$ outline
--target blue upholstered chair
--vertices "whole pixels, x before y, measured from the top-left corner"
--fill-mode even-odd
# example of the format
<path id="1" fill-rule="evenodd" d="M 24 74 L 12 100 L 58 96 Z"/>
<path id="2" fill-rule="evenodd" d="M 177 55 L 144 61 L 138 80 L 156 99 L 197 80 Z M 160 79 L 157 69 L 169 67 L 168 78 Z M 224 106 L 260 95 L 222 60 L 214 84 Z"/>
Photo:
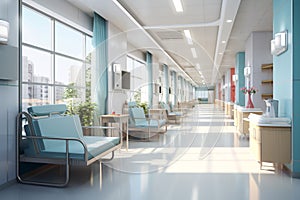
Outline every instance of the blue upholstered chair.
<path id="1" fill-rule="evenodd" d="M 176 124 L 177 122 L 178 124 L 178 120 L 179 122 L 182 116 L 183 118 L 183 112 L 174 111 L 170 108 L 169 104 L 165 103 L 166 102 L 161 102 L 160 104 L 162 109 L 165 109 L 166 111 L 168 121 L 170 120 L 174 120 Z"/>
<path id="2" fill-rule="evenodd" d="M 145 114 L 144 110 L 142 107 L 138 107 L 136 103 L 134 102 L 129 102 L 128 105 L 129 114 L 130 118 L 129 123 L 129 129 L 130 133 L 129 134 L 133 136 L 135 134 L 132 132 L 145 132 L 146 134 L 141 135 L 140 133 L 138 137 L 143 138 L 147 138 L 149 139 L 155 135 L 159 134 L 158 133 L 167 131 L 167 124 L 165 119 L 155 119 L 147 118 Z M 162 127 L 164 130 L 162 132 Z"/>
<path id="3" fill-rule="evenodd" d="M 65 113 L 67 109 L 66 105 L 60 104 L 57 105 L 53 105 L 35 106 L 28 108 L 28 112 L 23 112 L 19 113 L 17 118 L 18 122 L 17 139 L 17 175 L 19 182 L 24 183 L 51 186 L 57 186 L 61 187 L 67 185 L 69 181 L 69 169 L 70 165 L 76 165 L 87 166 L 96 161 L 103 161 L 103 157 L 111 153 L 113 159 L 113 152 L 122 146 L 121 134 L 119 137 L 93 136 L 83 136 L 82 127 L 78 115 L 66 115 Z M 65 177 L 65 182 L 61 183 L 52 183 L 40 181 L 24 180 L 23 175 L 20 171 L 21 165 L 23 163 L 38 163 L 49 164 L 64 165 L 66 170 Z M 105 129 L 107 127 L 92 127 L 97 128 Z M 24 135 L 22 130 L 26 130 Z M 25 120 L 27 123 L 23 124 Z"/>

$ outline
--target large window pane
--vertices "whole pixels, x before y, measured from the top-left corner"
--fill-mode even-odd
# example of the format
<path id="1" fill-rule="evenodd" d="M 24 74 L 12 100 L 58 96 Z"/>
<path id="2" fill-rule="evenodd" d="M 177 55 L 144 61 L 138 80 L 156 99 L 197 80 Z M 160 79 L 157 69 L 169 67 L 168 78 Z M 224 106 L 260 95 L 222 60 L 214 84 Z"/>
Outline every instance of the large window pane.
<path id="1" fill-rule="evenodd" d="M 81 59 L 84 59 L 84 44 L 85 46 L 84 39 L 84 35 L 78 31 L 58 22 L 55 22 L 55 51 L 64 54 Z"/>
<path id="2" fill-rule="evenodd" d="M 75 105 L 86 100 L 85 97 L 85 89 L 72 86 L 64 87 L 56 86 L 55 89 L 55 103 L 64 103 L 68 104 Z"/>
<path id="3" fill-rule="evenodd" d="M 53 87 L 48 85 L 44 85 L 28 84 L 23 84 L 22 87 L 22 106 L 23 110 L 30 106 L 39 105 L 49 104 L 53 103 L 52 100 L 53 99 L 52 95 Z"/>
<path id="4" fill-rule="evenodd" d="M 49 83 L 48 84 L 53 82 L 52 73 L 52 56 L 50 53 L 43 51 L 23 46 L 23 53 L 22 51 L 23 56 L 22 77 L 22 82 L 26 82 L 47 83 Z"/>
<path id="5" fill-rule="evenodd" d="M 62 85 L 73 85 L 83 87 L 85 86 L 85 68 L 83 62 L 61 56 L 56 56 L 55 59 L 55 67 L 56 65 L 55 72 L 55 84 Z"/>
<path id="6" fill-rule="evenodd" d="M 86 36 L 86 59 L 85 59 L 87 63 L 90 63 L 91 65 L 92 60 L 92 56 L 94 52 L 95 49 L 92 44 L 92 37 Z"/>
<path id="7" fill-rule="evenodd" d="M 67 25 L 57 21 L 54 17 L 44 15 L 37 10 L 24 6 L 22 18 L 23 24 L 22 53 L 23 57 L 22 64 L 22 109 L 26 110 L 28 106 L 55 103 L 73 103 L 78 104 L 90 98 L 91 92 L 91 67 L 93 63 L 92 59 L 94 51 L 91 37 Z M 55 43 L 55 49 L 53 48 Z"/>
<path id="8" fill-rule="evenodd" d="M 22 35 L 22 39 L 25 43 L 44 48 L 50 50 L 52 49 L 52 29 L 51 25 L 52 23 L 50 18 L 43 15 L 31 9 L 24 6 L 23 5 Z"/>

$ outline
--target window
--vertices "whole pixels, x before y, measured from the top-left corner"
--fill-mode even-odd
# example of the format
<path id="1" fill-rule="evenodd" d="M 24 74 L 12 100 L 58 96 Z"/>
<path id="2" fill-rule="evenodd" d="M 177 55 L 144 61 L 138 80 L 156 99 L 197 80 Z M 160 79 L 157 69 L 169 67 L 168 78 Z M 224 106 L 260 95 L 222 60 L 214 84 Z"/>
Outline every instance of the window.
<path id="1" fill-rule="evenodd" d="M 137 102 L 147 102 L 148 100 L 148 90 L 147 81 L 148 79 L 146 71 L 146 64 L 132 57 L 128 56 L 127 57 L 127 68 L 126 70 L 130 72 L 131 76 L 131 84 L 130 88 L 132 89 L 131 92 L 131 98 L 128 100 L 133 100 Z"/>
<path id="2" fill-rule="evenodd" d="M 22 109 L 25 110 L 28 106 L 67 102 L 72 101 L 81 102 L 90 97 L 91 78 L 90 77 L 91 62 L 93 49 L 92 44 L 92 38 L 88 35 L 64 23 L 53 17 L 42 13 L 23 4 L 22 9 L 23 16 L 22 21 L 22 76 Z"/>

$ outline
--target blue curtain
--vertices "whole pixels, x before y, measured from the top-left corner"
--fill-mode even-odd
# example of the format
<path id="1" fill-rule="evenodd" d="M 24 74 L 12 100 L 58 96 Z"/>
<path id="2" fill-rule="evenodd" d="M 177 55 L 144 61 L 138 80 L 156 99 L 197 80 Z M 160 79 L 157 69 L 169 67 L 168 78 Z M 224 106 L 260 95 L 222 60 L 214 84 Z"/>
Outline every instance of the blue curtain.
<path id="1" fill-rule="evenodd" d="M 181 77 L 179 74 L 178 79 L 178 81 L 177 82 L 180 89 L 178 90 L 177 97 L 177 101 L 180 102 L 181 102 L 181 89 L 182 91 L 181 82 Z"/>
<path id="2" fill-rule="evenodd" d="M 105 19 L 104 19 L 96 13 L 94 13 L 93 34 L 93 38 L 92 42 L 94 47 L 95 47 L 96 55 L 95 54 L 96 59 L 95 74 L 94 73 L 95 81 L 95 100 L 97 104 L 97 112 L 100 116 L 107 113 L 107 108 L 108 86 L 108 67 L 107 44 L 107 23 Z"/>
<path id="3" fill-rule="evenodd" d="M 165 87 L 165 103 L 169 103 L 169 69 L 167 65 L 165 63 L 163 66 L 164 74 L 165 85 L 164 83 Z"/>
<path id="4" fill-rule="evenodd" d="M 173 89 L 172 93 L 173 95 L 173 99 L 174 105 L 173 106 L 177 104 L 177 94 L 178 96 L 177 91 L 177 73 L 174 71 L 172 71 L 173 80 L 173 84 L 174 88 L 171 89 Z"/>
<path id="5" fill-rule="evenodd" d="M 146 55 L 147 70 L 148 76 L 148 102 L 149 108 L 152 108 L 153 100 L 153 71 L 152 54 L 149 52 L 147 52 Z"/>
<path id="6" fill-rule="evenodd" d="M 185 84 L 185 80 L 182 76 L 181 79 L 181 89 L 182 87 L 181 101 L 184 102 L 185 100 L 185 86 L 184 82 Z"/>

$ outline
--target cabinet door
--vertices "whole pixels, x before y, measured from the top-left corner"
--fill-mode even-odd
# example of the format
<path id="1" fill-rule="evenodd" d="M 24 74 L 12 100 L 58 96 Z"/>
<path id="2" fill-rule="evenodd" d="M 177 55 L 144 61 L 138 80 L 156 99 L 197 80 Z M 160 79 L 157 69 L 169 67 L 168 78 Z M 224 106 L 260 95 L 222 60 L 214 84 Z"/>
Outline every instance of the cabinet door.
<path id="1" fill-rule="evenodd" d="M 261 162 L 261 147 L 260 134 L 260 130 L 257 126 L 250 122 L 249 135 L 250 133 L 249 141 L 250 139 L 250 149 L 251 151 L 254 155 L 257 161 Z"/>
<path id="2" fill-rule="evenodd" d="M 266 128 L 267 127 L 263 128 L 265 129 L 262 134 L 262 160 L 267 162 L 280 163 L 289 163 L 291 159 L 291 152 L 290 147 L 291 149 L 290 140 L 290 128 Z"/>

